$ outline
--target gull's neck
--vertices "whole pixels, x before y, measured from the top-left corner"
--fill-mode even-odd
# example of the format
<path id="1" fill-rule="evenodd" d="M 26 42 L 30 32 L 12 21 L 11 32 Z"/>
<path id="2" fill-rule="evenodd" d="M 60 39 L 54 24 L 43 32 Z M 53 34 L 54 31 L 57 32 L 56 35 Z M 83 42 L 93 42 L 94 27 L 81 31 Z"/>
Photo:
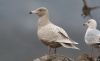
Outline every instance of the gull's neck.
<path id="1" fill-rule="evenodd" d="M 94 29 L 96 29 L 96 27 L 88 27 L 86 32 L 90 31 Z"/>
<path id="2" fill-rule="evenodd" d="M 48 16 L 49 15 L 46 15 L 39 17 L 38 24 L 38 28 L 40 28 L 50 23 Z"/>
<path id="3" fill-rule="evenodd" d="M 97 25 L 92 25 L 94 26 L 89 26 L 88 29 L 96 29 L 97 27 Z"/>

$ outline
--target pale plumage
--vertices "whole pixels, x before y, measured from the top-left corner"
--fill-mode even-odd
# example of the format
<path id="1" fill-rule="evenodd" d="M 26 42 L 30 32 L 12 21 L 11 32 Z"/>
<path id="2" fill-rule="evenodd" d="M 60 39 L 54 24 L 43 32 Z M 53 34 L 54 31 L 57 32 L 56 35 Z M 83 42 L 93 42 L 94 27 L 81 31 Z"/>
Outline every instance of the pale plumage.
<path id="1" fill-rule="evenodd" d="M 79 49 L 72 44 L 78 44 L 78 43 L 70 39 L 65 31 L 61 28 L 51 23 L 48 24 L 46 26 L 42 27 L 40 27 L 42 28 L 38 30 L 38 35 L 39 39 L 44 40 L 42 41 L 46 40 L 46 42 L 55 42 L 53 43 L 57 42 L 63 46 L 67 48 L 72 48 Z M 66 45 L 69 44 L 71 45 Z M 65 44 L 64 45 L 64 43 L 65 43 Z"/>
<path id="2" fill-rule="evenodd" d="M 99 48 L 100 46 L 100 32 L 97 28 L 96 30 L 97 24 L 97 22 L 93 19 L 88 20 L 85 24 L 85 25 L 89 26 L 88 27 L 86 31 L 85 37 L 85 41 L 87 44 L 92 46 L 95 47 Z"/>
<path id="3" fill-rule="evenodd" d="M 88 44 L 93 44 L 100 43 L 100 31 L 96 29 L 88 29 L 86 34 L 85 37 L 85 42 Z"/>
<path id="4" fill-rule="evenodd" d="M 48 9 L 44 7 L 41 7 L 35 10 L 30 12 L 32 15 L 32 13 L 36 13 L 39 17 L 38 24 L 38 32 L 37 33 L 40 40 L 46 45 L 52 48 L 55 48 L 63 46 L 64 47 L 69 48 L 80 49 L 78 48 L 73 44 L 78 44 L 78 43 L 74 41 L 70 38 L 69 37 L 67 33 L 61 28 L 55 25 L 51 22 L 50 21 L 48 18 Z"/>

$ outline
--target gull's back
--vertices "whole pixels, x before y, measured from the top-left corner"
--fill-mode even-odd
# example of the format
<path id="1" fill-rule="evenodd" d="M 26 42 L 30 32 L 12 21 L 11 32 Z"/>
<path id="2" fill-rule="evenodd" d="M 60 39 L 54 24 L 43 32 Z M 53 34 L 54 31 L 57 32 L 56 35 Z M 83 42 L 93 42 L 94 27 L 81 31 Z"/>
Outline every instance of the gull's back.
<path id="1" fill-rule="evenodd" d="M 100 31 L 96 29 L 92 29 L 86 33 L 85 38 L 85 42 L 88 44 L 100 43 Z"/>

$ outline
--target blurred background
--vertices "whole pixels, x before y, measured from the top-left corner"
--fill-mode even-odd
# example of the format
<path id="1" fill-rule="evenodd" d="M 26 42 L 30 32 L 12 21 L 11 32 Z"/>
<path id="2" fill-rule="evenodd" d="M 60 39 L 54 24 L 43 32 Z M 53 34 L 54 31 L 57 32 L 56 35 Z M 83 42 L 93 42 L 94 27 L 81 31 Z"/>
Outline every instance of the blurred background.
<path id="1" fill-rule="evenodd" d="M 82 50 L 78 51 L 80 50 L 71 49 L 67 49 L 62 47 L 57 50 L 59 54 L 65 55 L 72 58 L 77 58 L 78 55 L 82 53 L 90 53 L 90 47 L 85 44 L 84 39 L 85 32 L 86 28 L 83 27 L 83 24 L 86 20 L 85 21 L 81 15 L 82 11 L 81 11 L 83 4 L 84 3 L 80 0 L 0 0 L 0 61 L 31 61 L 36 58 L 46 54 L 48 53 L 47 47 L 38 40 L 36 32 L 37 32 L 37 23 L 38 17 L 34 14 L 30 15 L 29 13 L 30 11 L 35 9 L 39 7 L 47 7 L 49 11 L 49 17 L 52 22 L 59 26 L 64 28 L 68 33 L 70 37 L 74 40 L 79 43 L 78 47 Z M 100 29 L 100 9 L 97 9 L 93 11 L 91 13 L 92 17 L 97 20 L 98 24 L 98 29 Z M 100 0 L 87 0 L 89 6 L 93 7 L 96 6 L 100 6 Z"/>

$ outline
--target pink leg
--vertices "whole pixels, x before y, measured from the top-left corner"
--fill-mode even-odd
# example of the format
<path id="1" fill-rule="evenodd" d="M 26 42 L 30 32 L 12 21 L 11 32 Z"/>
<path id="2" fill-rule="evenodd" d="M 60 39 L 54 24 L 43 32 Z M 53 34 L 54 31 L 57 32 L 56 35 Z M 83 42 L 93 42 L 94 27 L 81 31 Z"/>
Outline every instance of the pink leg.
<path id="1" fill-rule="evenodd" d="M 56 52 L 56 48 L 54 48 L 54 54 L 56 54 L 57 50 Z"/>
<path id="2" fill-rule="evenodd" d="M 51 47 L 48 46 L 49 55 L 51 52 Z"/>
<path id="3" fill-rule="evenodd" d="M 91 51 L 92 49 L 91 53 L 91 57 L 94 57 L 94 53 L 93 48 L 92 46 Z"/>

